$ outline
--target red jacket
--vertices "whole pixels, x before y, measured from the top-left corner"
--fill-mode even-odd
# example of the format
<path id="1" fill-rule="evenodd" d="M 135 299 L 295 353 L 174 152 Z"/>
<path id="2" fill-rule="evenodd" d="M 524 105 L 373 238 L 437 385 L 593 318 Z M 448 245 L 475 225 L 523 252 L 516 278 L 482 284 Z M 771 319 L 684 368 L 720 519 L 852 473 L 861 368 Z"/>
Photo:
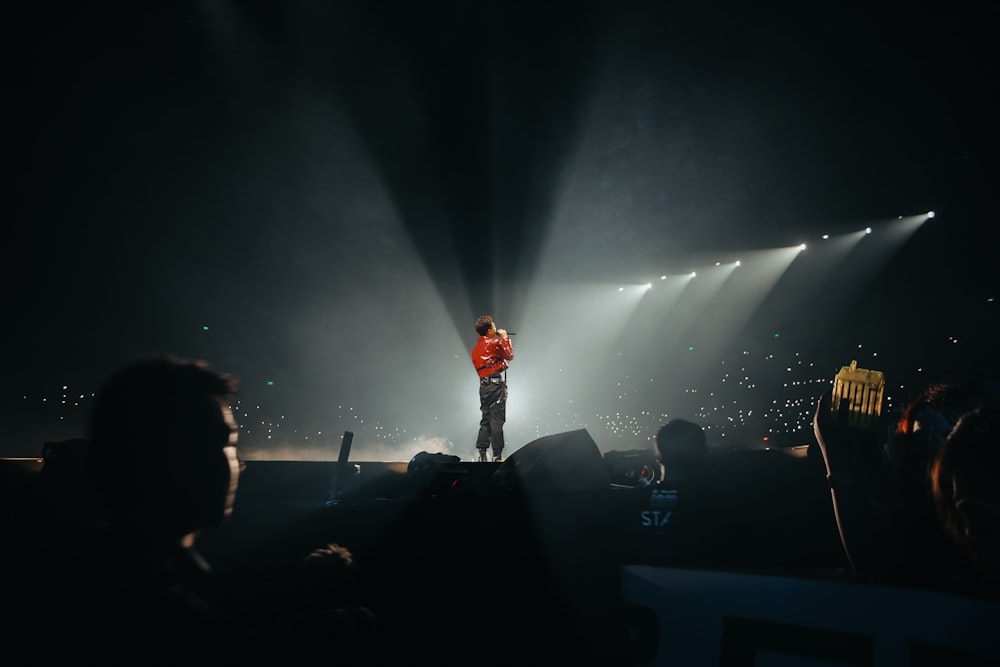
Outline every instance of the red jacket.
<path id="1" fill-rule="evenodd" d="M 506 369 L 509 361 L 514 358 L 512 346 L 510 338 L 503 339 L 496 337 L 480 336 L 471 353 L 472 362 L 480 378 L 489 376 Z"/>

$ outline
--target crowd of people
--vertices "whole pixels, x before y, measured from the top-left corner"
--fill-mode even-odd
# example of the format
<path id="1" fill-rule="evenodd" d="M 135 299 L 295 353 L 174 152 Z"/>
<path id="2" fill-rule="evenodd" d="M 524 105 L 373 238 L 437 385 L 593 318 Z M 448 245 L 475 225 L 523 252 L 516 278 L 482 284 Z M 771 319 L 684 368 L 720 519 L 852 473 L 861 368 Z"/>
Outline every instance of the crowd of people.
<path id="1" fill-rule="evenodd" d="M 230 401 L 239 388 L 237 379 L 202 362 L 162 355 L 136 361 L 109 376 L 92 411 L 87 437 L 46 445 L 37 490 L 37 512 L 5 517 L 4 569 L 21 573 L 7 599 L 21 608 L 15 624 L 27 636 L 55 631 L 83 642 L 127 634 L 148 651 L 174 640 L 216 640 L 246 646 L 265 640 L 286 641 L 304 654 L 319 645 L 336 644 L 341 655 L 366 653 L 379 645 L 380 611 L 358 576 L 359 564 L 351 545 L 326 541 L 314 545 L 288 564 L 252 567 L 215 569 L 198 548 L 199 534 L 231 519 L 242 467 Z M 848 405 L 835 410 L 832 391 L 817 398 L 814 426 L 841 542 L 852 580 L 938 590 L 1000 599 L 1000 471 L 997 440 L 1000 423 L 1000 384 L 995 379 L 932 384 L 899 412 L 862 425 L 850 419 Z M 557 512 L 543 530 L 564 535 L 569 546 L 559 550 L 560 566 L 546 560 L 553 550 L 541 544 L 498 545 L 500 530 L 469 522 L 448 528 L 471 561 L 495 574 L 492 601 L 465 602 L 468 635 L 458 644 L 468 650 L 496 641 L 497 614 L 508 609 L 503 587 L 519 594 L 547 590 L 524 605 L 525 617 L 550 626 L 533 632 L 559 638 L 547 647 L 557 655 L 567 637 L 587 641 L 559 624 L 585 622 L 578 612 L 548 617 L 570 585 L 567 577 L 543 574 L 558 567 L 614 591 L 613 567 L 657 553 L 657 563 L 704 568 L 727 568 L 739 563 L 739 552 L 730 542 L 738 532 L 724 478 L 714 465 L 703 428 L 692 420 L 672 419 L 655 434 L 656 477 L 628 490 L 633 520 L 647 523 L 641 541 L 632 540 L 616 515 L 598 524 L 612 548 L 586 547 L 601 507 L 576 524 Z M 624 603 L 612 593 L 587 601 L 608 631 L 579 654 L 597 664 L 629 663 Z M 498 460 L 504 445 L 490 401 L 502 385 L 484 385 L 482 457 L 489 446 Z M 408 567 L 418 563 L 448 593 L 446 553 L 417 546 Z M 477 323 L 477 332 L 498 350 L 492 366 L 477 371 L 489 378 L 513 356 L 489 317 Z M 440 601 L 412 602 L 414 627 L 428 630 L 427 642 L 455 643 L 456 637 L 435 636 L 419 609 L 443 611 Z M 516 498 L 502 511 L 528 524 L 540 518 Z M 591 500 L 618 506 L 612 495 L 596 494 Z M 490 653 L 506 659 L 523 646 Z M 530 541 L 531 532 L 519 529 L 513 535 Z"/>

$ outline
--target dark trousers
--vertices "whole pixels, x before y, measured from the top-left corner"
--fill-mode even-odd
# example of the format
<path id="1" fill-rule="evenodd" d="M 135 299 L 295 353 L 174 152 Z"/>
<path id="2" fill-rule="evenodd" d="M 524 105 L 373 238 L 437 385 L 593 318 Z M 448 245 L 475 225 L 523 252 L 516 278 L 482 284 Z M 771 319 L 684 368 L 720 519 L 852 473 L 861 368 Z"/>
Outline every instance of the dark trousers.
<path id="1" fill-rule="evenodd" d="M 500 458 L 504 446 L 504 437 L 503 428 L 505 423 L 506 413 L 507 385 L 503 382 L 480 384 L 480 406 L 482 415 L 476 443 L 477 449 L 484 450 L 492 446 L 493 457 Z"/>

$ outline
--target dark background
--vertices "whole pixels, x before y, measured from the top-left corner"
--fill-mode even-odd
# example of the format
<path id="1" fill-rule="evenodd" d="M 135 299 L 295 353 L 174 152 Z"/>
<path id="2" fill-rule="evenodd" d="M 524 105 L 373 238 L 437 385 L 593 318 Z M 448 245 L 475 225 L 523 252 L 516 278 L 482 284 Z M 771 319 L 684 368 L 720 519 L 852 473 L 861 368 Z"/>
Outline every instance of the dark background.
<path id="1" fill-rule="evenodd" d="M 835 3 L 498 2 L 211 2 L 20 4 L 4 9 L 5 182 L 0 456 L 36 456 L 43 441 L 81 435 L 93 393 L 110 370 L 148 352 L 168 352 L 206 360 L 242 379 L 238 416 L 248 457 L 335 458 L 340 435 L 350 429 L 362 459 L 405 460 L 421 449 L 471 456 L 479 417 L 476 381 L 468 361 L 476 315 L 490 313 L 516 336 L 508 420 L 511 450 L 547 433 L 587 427 L 603 450 L 641 447 L 666 417 L 694 417 L 707 426 L 712 444 L 742 446 L 808 443 L 812 402 L 844 364 L 883 371 L 895 405 L 933 379 L 997 369 L 997 279 L 993 220 L 996 66 L 988 9 L 971 2 L 929 6 Z M 616 290 L 738 259 L 747 264 L 718 292 L 671 305 L 654 301 L 659 283 L 640 301 Z M 809 247 L 774 283 L 750 283 L 750 256 L 803 243 Z M 873 231 L 854 251 L 823 249 L 822 234 L 843 235 L 868 227 Z M 932 209 L 937 215 L 918 228 L 913 220 Z"/>

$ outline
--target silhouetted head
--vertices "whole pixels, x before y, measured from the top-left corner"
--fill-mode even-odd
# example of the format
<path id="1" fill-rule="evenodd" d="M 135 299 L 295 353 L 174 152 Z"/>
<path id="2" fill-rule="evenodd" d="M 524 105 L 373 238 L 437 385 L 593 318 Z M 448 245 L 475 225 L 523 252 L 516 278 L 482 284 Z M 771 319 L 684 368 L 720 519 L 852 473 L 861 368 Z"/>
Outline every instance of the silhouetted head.
<path id="1" fill-rule="evenodd" d="M 900 419 L 894 426 L 888 445 L 889 453 L 902 468 L 905 477 L 918 485 L 918 493 L 926 493 L 926 485 L 930 469 L 939 448 L 962 416 L 986 402 L 1000 397 L 1000 381 L 976 378 L 933 383 L 905 405 Z"/>
<path id="2" fill-rule="evenodd" d="M 492 315 L 482 315 L 476 320 L 475 327 L 476 332 L 481 336 L 488 335 L 491 330 L 495 329 L 495 324 Z"/>
<path id="3" fill-rule="evenodd" d="M 704 473 L 708 463 L 708 451 L 707 441 L 704 431 L 700 425 L 684 419 L 673 419 L 660 427 L 655 437 L 655 445 L 658 457 L 668 476 L 685 476 Z"/>
<path id="4" fill-rule="evenodd" d="M 204 362 L 159 355 L 133 363 L 113 374 L 102 387 L 90 417 L 90 458 L 95 489 L 113 523 L 148 523 L 170 540 L 223 521 L 230 514 L 240 471 L 236 452 L 237 428 L 228 402 L 238 387 L 236 378 L 213 370 Z"/>
<path id="5" fill-rule="evenodd" d="M 931 469 L 931 480 L 934 499 L 942 524 L 959 548 L 967 555 L 982 577 L 994 585 L 1000 585 L 1000 400 L 995 400 L 961 416 L 940 448 Z"/>
<path id="6" fill-rule="evenodd" d="M 925 438 L 942 442 L 960 417 L 992 397 L 1000 397 L 1000 382 L 990 379 L 975 379 L 932 383 L 905 405 L 901 418 L 895 427 L 895 435 L 909 435 L 922 431 Z"/>

